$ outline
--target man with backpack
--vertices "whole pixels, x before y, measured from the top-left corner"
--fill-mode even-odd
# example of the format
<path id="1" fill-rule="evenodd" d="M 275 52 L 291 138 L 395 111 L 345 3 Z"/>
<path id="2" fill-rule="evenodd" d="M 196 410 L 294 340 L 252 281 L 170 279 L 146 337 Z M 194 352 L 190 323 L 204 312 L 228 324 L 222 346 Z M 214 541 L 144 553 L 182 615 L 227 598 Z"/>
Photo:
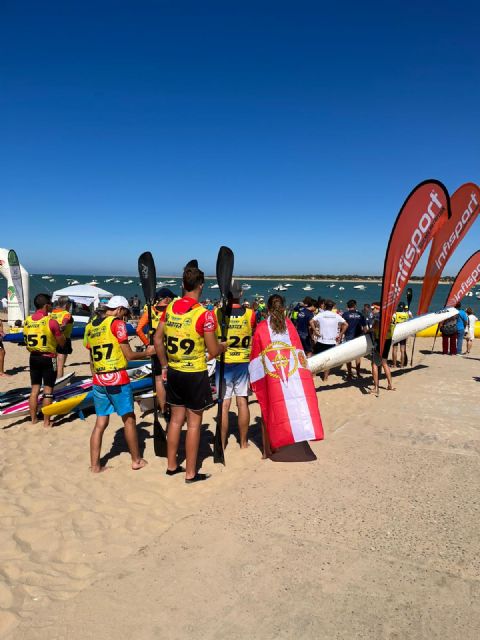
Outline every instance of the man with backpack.
<path id="1" fill-rule="evenodd" d="M 444 355 L 457 355 L 457 316 L 454 316 L 450 318 L 439 324 L 439 329 L 442 335 L 442 350 Z"/>

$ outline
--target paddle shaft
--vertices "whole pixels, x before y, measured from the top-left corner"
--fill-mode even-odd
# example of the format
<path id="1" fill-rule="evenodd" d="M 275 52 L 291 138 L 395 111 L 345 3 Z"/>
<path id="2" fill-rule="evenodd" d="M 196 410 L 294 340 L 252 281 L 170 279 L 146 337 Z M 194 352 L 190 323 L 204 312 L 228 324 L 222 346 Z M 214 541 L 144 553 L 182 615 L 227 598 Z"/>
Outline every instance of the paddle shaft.
<path id="1" fill-rule="evenodd" d="M 234 264 L 234 256 L 232 250 L 225 246 L 221 246 L 217 257 L 216 272 L 217 280 L 222 298 L 221 339 L 223 343 L 227 338 L 227 301 L 230 290 Z M 224 353 L 220 354 L 218 401 L 218 406 L 217 423 L 214 444 L 214 462 L 225 464 L 225 459 L 222 438 L 223 406 L 225 362 Z"/>
<path id="2" fill-rule="evenodd" d="M 224 377 L 225 367 L 225 354 L 222 352 L 220 356 L 219 367 L 219 383 L 217 391 L 218 395 L 217 426 L 215 435 L 214 452 L 214 462 L 220 462 L 225 465 L 222 436 L 223 420 L 223 398 L 225 391 L 225 381 Z M 222 301 L 221 316 L 221 341 L 224 342 L 227 338 L 227 303 L 224 297 Z"/>
<path id="3" fill-rule="evenodd" d="M 439 324 L 437 324 L 437 328 L 435 334 L 433 343 L 431 351 L 431 353 L 433 353 L 435 345 L 436 340 L 439 332 Z"/>
<path id="4" fill-rule="evenodd" d="M 411 302 L 413 297 L 413 292 L 411 288 L 408 288 L 406 294 L 408 309 L 410 313 Z M 410 362 L 410 365 L 412 368 L 413 364 L 413 355 L 414 353 L 416 336 L 414 336 L 414 338 Z"/>
<path id="5" fill-rule="evenodd" d="M 149 344 L 153 345 L 152 308 L 152 304 L 155 295 L 156 277 L 156 272 L 153 257 L 150 252 L 145 252 L 140 256 L 138 261 L 139 273 L 143 292 L 146 300 L 149 325 Z M 167 457 L 166 434 L 161 425 L 158 416 L 158 400 L 156 394 L 156 384 L 154 368 L 155 364 L 153 355 L 151 359 L 152 371 L 151 375 L 152 381 L 152 388 L 154 403 L 154 427 L 153 431 L 154 449 L 155 455 L 159 457 Z"/>
<path id="6" fill-rule="evenodd" d="M 158 457 L 167 457 L 167 441 L 166 434 L 159 420 L 158 413 L 158 399 L 156 391 L 155 366 L 155 359 L 153 355 L 151 359 L 152 367 L 152 388 L 153 394 L 154 428 L 153 432 L 154 448 L 155 455 Z M 154 335 L 152 324 L 152 308 L 151 301 L 147 301 L 148 316 L 150 329 L 149 338 L 150 345 L 153 345 Z"/>

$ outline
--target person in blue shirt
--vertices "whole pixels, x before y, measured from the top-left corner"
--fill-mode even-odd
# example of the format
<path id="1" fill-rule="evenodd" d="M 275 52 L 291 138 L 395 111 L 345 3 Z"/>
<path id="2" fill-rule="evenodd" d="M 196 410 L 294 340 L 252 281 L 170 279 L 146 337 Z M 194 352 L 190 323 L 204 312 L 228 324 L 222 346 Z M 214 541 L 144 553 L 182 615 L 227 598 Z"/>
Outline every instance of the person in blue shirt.
<path id="1" fill-rule="evenodd" d="M 360 336 L 365 333 L 367 329 L 366 317 L 356 309 L 357 301 L 352 299 L 347 302 L 347 310 L 342 315 L 343 319 L 347 322 L 348 327 L 345 333 L 345 341 L 350 341 Z M 353 378 L 352 371 L 352 362 L 347 362 L 347 376 L 350 380 Z M 357 377 L 361 379 L 360 366 L 362 360 L 358 359 L 355 361 Z"/>
<path id="2" fill-rule="evenodd" d="M 468 326 L 468 317 L 465 311 L 461 309 L 461 302 L 459 302 L 454 306 L 458 310 L 457 323 L 457 355 L 461 355 L 465 331 Z"/>
<path id="3" fill-rule="evenodd" d="M 302 343 L 303 348 L 306 355 L 308 358 L 312 353 L 313 347 L 310 332 L 310 321 L 314 315 L 315 307 L 314 300 L 308 296 L 304 298 L 303 303 L 298 310 L 296 324 L 296 329 Z"/>

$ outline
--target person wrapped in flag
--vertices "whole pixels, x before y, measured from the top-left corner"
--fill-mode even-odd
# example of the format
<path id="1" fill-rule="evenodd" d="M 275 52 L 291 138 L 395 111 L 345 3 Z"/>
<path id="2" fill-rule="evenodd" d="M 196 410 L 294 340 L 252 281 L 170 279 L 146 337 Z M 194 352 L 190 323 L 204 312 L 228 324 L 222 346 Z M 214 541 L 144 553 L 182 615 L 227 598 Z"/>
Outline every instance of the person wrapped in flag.
<path id="1" fill-rule="evenodd" d="M 314 383 L 300 339 L 292 322 L 286 317 L 283 297 L 274 293 L 267 301 L 268 317 L 258 325 L 253 337 L 249 368 L 250 382 L 260 405 L 264 426 L 264 457 L 269 455 L 271 450 L 275 450 L 295 443 L 323 439 L 323 430 Z"/>

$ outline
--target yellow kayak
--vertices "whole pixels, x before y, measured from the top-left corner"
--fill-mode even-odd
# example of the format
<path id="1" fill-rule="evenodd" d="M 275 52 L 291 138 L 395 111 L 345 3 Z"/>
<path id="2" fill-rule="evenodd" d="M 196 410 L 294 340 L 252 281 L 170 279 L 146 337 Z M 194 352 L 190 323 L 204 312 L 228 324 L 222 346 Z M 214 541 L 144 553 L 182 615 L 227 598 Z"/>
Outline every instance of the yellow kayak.
<path id="1" fill-rule="evenodd" d="M 436 334 L 438 325 L 436 324 L 415 334 L 417 337 L 421 337 L 434 338 Z M 480 338 L 480 321 L 475 322 L 475 330 L 474 332 L 475 338 Z"/>
<path id="2" fill-rule="evenodd" d="M 60 401 L 54 402 L 42 408 L 42 412 L 44 416 L 62 415 L 66 415 L 81 404 L 90 392 L 93 395 L 92 391 L 90 391 L 70 397 Z"/>

